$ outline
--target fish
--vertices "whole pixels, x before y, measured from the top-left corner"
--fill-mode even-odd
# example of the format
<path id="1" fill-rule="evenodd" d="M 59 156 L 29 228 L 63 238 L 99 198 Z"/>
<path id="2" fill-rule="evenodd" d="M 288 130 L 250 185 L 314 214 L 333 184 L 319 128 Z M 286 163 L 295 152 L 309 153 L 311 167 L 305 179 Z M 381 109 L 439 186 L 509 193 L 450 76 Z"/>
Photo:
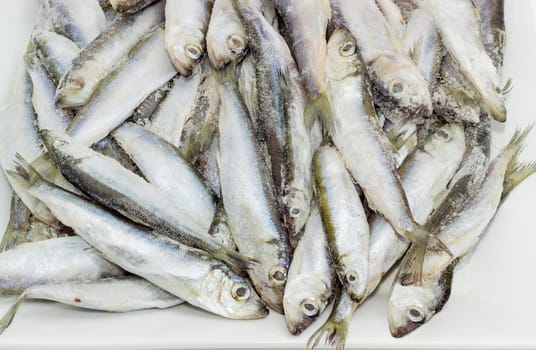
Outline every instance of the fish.
<path id="1" fill-rule="evenodd" d="M 41 63 L 45 68 L 50 77 L 57 86 L 61 78 L 68 69 L 72 62 L 79 53 L 80 49 L 74 42 L 65 37 L 49 31 L 35 30 L 32 33 L 31 40 L 35 48 L 36 53 Z"/>
<path id="2" fill-rule="evenodd" d="M 166 97 L 173 86 L 175 80 L 170 80 L 164 84 L 159 88 L 151 93 L 143 102 L 138 105 L 128 120 L 137 124 L 144 126 L 149 124 L 151 118 L 159 106 Z"/>
<path id="3" fill-rule="evenodd" d="M 41 141 L 35 119 L 35 113 L 32 102 L 32 83 L 24 65 L 21 65 L 18 69 L 17 73 L 9 94 L 9 102 L 0 112 L 3 127 L 0 130 L 0 163 L 4 171 L 14 170 L 15 166 L 14 162 L 16 159 L 15 154 L 19 153 L 23 156 L 29 159 L 34 159 L 40 156 L 43 151 L 43 145 Z M 14 191 L 33 214 L 43 222 L 55 227 L 59 227 L 59 222 L 52 214 L 49 209 L 39 201 L 28 194 L 26 190 L 11 182 L 9 178 L 8 179 Z"/>
<path id="4" fill-rule="evenodd" d="M 83 198 L 55 186 L 43 180 L 35 170 L 20 157 L 17 171 L 9 174 L 32 194 L 44 202 L 65 225 L 70 227 L 104 257 L 127 271 L 143 278 L 194 306 L 223 317 L 237 319 L 252 319 L 266 317 L 268 311 L 247 280 L 235 274 L 225 265 L 202 251 L 189 247 L 168 239 L 151 230 L 135 224 Z"/>
<path id="5" fill-rule="evenodd" d="M 212 65 L 217 69 L 221 69 L 226 65 L 230 63 L 239 63 L 246 53 L 247 45 L 247 41 L 245 32 L 239 17 L 232 5 L 232 0 L 215 0 L 210 19 L 206 36 L 206 43 L 208 56 Z"/>
<path id="6" fill-rule="evenodd" d="M 35 285 L 89 280 L 101 278 L 123 276 L 125 272 L 120 268 L 104 259 L 81 238 L 76 236 L 50 239 L 38 242 L 26 243 L 9 250 L 0 253 L 0 268 L 2 272 L 0 280 L 0 293 L 4 295 L 20 294 L 25 289 Z"/>
<path id="7" fill-rule="evenodd" d="M 98 36 L 106 27 L 106 19 L 104 13 L 97 0 L 87 0 L 82 2 L 74 0 L 44 0 L 44 5 L 55 32 L 67 37 L 76 43 L 80 48 L 84 48 Z"/>
<path id="8" fill-rule="evenodd" d="M 416 219 L 420 223 L 424 224 L 432 210 L 440 204 L 442 198 L 446 195 L 449 182 L 456 172 L 465 152 L 465 142 L 463 128 L 458 124 L 450 124 L 440 128 L 426 138 L 422 149 L 418 149 L 407 158 L 401 166 L 399 170 L 404 188 L 408 196 L 408 200 Z M 384 218 L 377 215 L 372 221 L 370 227 L 369 266 L 368 278 L 364 300 L 374 292 L 386 274 L 408 249 L 410 241 L 398 235 Z M 309 349 L 317 346 L 323 339 L 342 349 L 346 341 L 349 324 L 360 303 L 353 301 L 350 296 L 342 291 L 335 293 L 334 309 L 326 323 L 313 334 L 309 340 L 308 345 Z"/>
<path id="9" fill-rule="evenodd" d="M 277 312 L 283 313 L 283 295 L 290 262 L 290 248 L 288 238 L 280 219 L 272 178 L 260 146 L 257 141 L 251 119 L 242 101 L 235 81 L 230 77 L 220 76 L 221 82 L 218 87 L 222 103 L 220 108 L 219 127 L 219 149 L 218 164 L 220 176 L 222 198 L 235 244 L 240 252 L 257 260 L 248 273 L 255 288 L 265 303 Z"/>
<path id="10" fill-rule="evenodd" d="M 442 226 L 437 234 L 449 246 L 452 256 L 428 252 L 422 257 L 423 263 L 422 278 L 418 284 L 411 280 L 411 273 L 414 263 L 420 259 L 417 251 L 413 248 L 408 252 L 402 263 L 395 279 L 389 300 L 388 309 L 388 317 L 391 334 L 395 337 L 402 337 L 429 321 L 432 316 L 441 311 L 449 298 L 454 269 L 460 259 L 476 246 L 506 196 L 525 179 L 536 171 L 536 163 L 523 164 L 517 161 L 523 142 L 531 128 L 521 131 L 517 131 L 510 141 L 488 167 L 485 178 L 475 196 L 465 204 L 462 211 L 446 225 Z"/>
<path id="11" fill-rule="evenodd" d="M 326 35 L 328 23 L 331 18 L 331 9 L 329 0 L 300 1 L 280 0 L 275 0 L 274 4 L 278 12 L 282 18 L 287 28 L 291 28 L 288 33 L 293 52 L 308 95 L 313 99 L 324 93 L 325 79 L 325 62 L 327 51 Z"/>
<path id="12" fill-rule="evenodd" d="M 223 261 L 239 273 L 243 273 L 251 263 L 249 259 L 242 255 L 223 246 L 208 234 L 209 222 L 206 231 L 183 210 L 183 203 L 175 203 L 174 199 L 154 185 L 121 166 L 117 161 L 102 155 L 79 143 L 64 133 L 47 130 L 42 132 L 44 141 L 51 155 L 65 177 L 93 199 L 100 203 L 117 211 L 137 222 L 153 228 L 175 240 L 179 240 L 184 244 L 202 249 L 206 251 L 215 258 Z"/>
<path id="13" fill-rule="evenodd" d="M 244 103 L 248 109 L 249 115 L 255 126 L 258 118 L 257 112 L 258 98 L 256 76 L 255 63 L 252 54 L 248 54 L 241 63 L 238 68 L 239 74 L 239 91 Z"/>
<path id="14" fill-rule="evenodd" d="M 403 16 L 401 9 L 399 8 L 394 0 L 376 0 L 377 5 L 386 19 L 389 25 L 400 39 L 406 31 L 406 22 Z"/>
<path id="15" fill-rule="evenodd" d="M 110 312 L 127 312 L 155 308 L 163 309 L 182 304 L 184 301 L 168 293 L 139 277 L 130 276 L 119 278 L 110 278 L 70 283 L 49 284 L 32 286 L 22 292 L 0 320 L 0 334 L 4 332 L 11 324 L 21 304 L 28 299 L 52 301 L 72 306 L 86 309 Z"/>
<path id="16" fill-rule="evenodd" d="M 208 232 L 216 211 L 216 206 L 212 195 L 200 175 L 182 156 L 178 149 L 153 133 L 140 126 L 130 123 L 125 123 L 113 132 L 113 137 L 138 166 L 146 179 L 173 200 L 179 211 L 185 214 L 193 220 L 201 231 Z"/>
<path id="17" fill-rule="evenodd" d="M 21 233 L 29 229 L 31 213 L 18 196 L 14 192 L 11 197 L 10 216 L 6 229 L 2 237 L 2 241 L 0 243 L 0 252 L 11 249 L 18 244 L 16 242 Z"/>
<path id="18" fill-rule="evenodd" d="M 481 0 L 472 0 L 477 10 L 480 21 L 481 33 L 482 38 L 485 49 L 499 73 L 501 73 L 504 57 L 504 49 L 507 41 L 505 20 L 504 15 L 504 0 L 489 1 Z"/>
<path id="19" fill-rule="evenodd" d="M 193 69 L 201 60 L 205 52 L 205 39 L 211 12 L 212 2 L 208 0 L 166 0 L 165 16 L 166 20 L 166 24 L 165 47 L 174 66 L 181 75 L 188 76 L 192 73 Z"/>
<path id="20" fill-rule="evenodd" d="M 126 13 L 131 14 L 136 13 L 150 5 L 161 0 L 110 0 L 109 2 L 114 10 L 121 13 Z"/>
<path id="21" fill-rule="evenodd" d="M 327 237 L 322 224 L 322 220 L 319 209 L 314 206 L 307 221 L 304 232 L 294 251 L 288 274 L 288 278 L 283 299 L 284 313 L 288 329 L 294 335 L 300 334 L 312 324 L 325 310 L 332 298 L 335 287 L 336 276 L 333 267 L 333 263 L 329 251 Z"/>
<path id="22" fill-rule="evenodd" d="M 402 50 L 402 45 L 396 34 L 390 27 L 374 0 L 355 1 L 331 0 L 332 9 L 337 22 L 347 27 L 354 37 L 367 72 L 371 80 L 377 102 L 393 108 L 397 108 L 410 114 L 420 115 L 426 117 L 432 115 L 432 100 L 426 81 L 416 66 Z"/>
<path id="23" fill-rule="evenodd" d="M 340 152 L 351 174 L 361 188 L 370 207 L 384 216 L 397 233 L 420 245 L 436 250 L 443 250 L 447 248 L 423 227 L 417 223 L 413 217 L 394 162 L 393 152 L 385 135 L 379 126 L 369 90 L 364 79 L 364 68 L 357 58 L 357 45 L 349 31 L 342 28 L 333 33 L 328 43 L 328 58 L 326 72 L 328 80 L 327 86 L 326 121 L 333 142 Z"/>
<path id="24" fill-rule="evenodd" d="M 48 74 L 38 58 L 36 54 L 26 54 L 25 60 L 28 73 L 32 81 L 32 102 L 37 118 L 37 123 L 40 130 L 48 129 L 62 131 L 66 130 L 72 119 L 72 114 L 68 111 L 56 106 L 54 102 L 54 98 L 56 87 L 53 81 L 49 78 Z"/>
<path id="25" fill-rule="evenodd" d="M 325 145 L 316 150 L 313 162 L 313 171 L 321 216 L 335 270 L 343 289 L 355 300 L 359 302 L 364 296 L 368 274 L 368 255 L 370 231 L 366 215 L 360 197 L 340 155 L 334 147 Z"/>
<path id="26" fill-rule="evenodd" d="M 81 50 L 59 82 L 56 94 L 56 103 L 63 108 L 70 108 L 83 106 L 87 103 L 98 88 L 102 80 L 124 63 L 123 57 L 127 56 L 142 39 L 164 21 L 164 5 L 162 1 L 134 15 L 120 15 L 89 45 Z"/>
<path id="27" fill-rule="evenodd" d="M 480 105 L 487 112 L 497 121 L 504 122 L 507 114 L 498 72 L 491 59 L 486 52 L 480 32 L 480 25 L 478 15 L 471 0 L 456 0 L 447 2 L 438 0 L 418 0 L 419 7 L 428 11 L 433 16 L 444 45 L 452 57 L 456 66 L 478 93 Z"/>
<path id="28" fill-rule="evenodd" d="M 68 127 L 67 132 L 78 141 L 89 146 L 101 140 L 130 116 L 134 110 L 148 95 L 175 76 L 176 72 L 162 49 L 164 38 L 163 29 L 159 28 L 143 39 L 119 65 L 118 69 L 111 74 L 102 82 L 89 103 L 80 109 Z"/>

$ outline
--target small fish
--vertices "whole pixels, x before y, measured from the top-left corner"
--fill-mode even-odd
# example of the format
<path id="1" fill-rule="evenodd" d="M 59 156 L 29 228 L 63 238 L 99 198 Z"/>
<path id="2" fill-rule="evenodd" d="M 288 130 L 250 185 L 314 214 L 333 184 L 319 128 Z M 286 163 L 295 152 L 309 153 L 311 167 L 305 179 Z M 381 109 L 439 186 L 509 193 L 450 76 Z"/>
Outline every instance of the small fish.
<path id="1" fill-rule="evenodd" d="M 420 245 L 436 250 L 443 250 L 447 248 L 423 227 L 416 222 L 409 207 L 408 201 L 395 165 L 393 152 L 385 135 L 379 127 L 369 91 L 364 78 L 364 69 L 357 56 L 357 46 L 350 32 L 344 29 L 339 29 L 333 33 L 328 43 L 328 58 L 326 72 L 328 80 L 327 86 L 328 116 L 326 121 L 333 142 L 340 152 L 351 174 L 363 191 L 369 206 L 384 216 L 397 233 Z"/>
<path id="2" fill-rule="evenodd" d="M 401 265 L 395 280 L 389 301 L 388 314 L 391 333 L 394 337 L 402 337 L 424 324 L 435 314 L 441 311 L 450 296 L 452 280 L 455 266 L 460 259 L 476 246 L 503 200 L 511 191 L 525 179 L 536 171 L 536 163 L 520 164 L 517 159 L 529 130 L 515 132 L 510 142 L 493 161 L 487 170 L 486 176 L 476 195 L 464 205 L 463 210 L 447 224 L 440 228 L 438 235 L 448 246 L 453 256 L 429 252 L 425 252 L 422 257 L 414 247 L 408 252 Z M 415 264 L 420 264 L 420 260 L 424 262 L 420 283 L 416 283 L 411 277 Z"/>
<path id="3" fill-rule="evenodd" d="M 489 1 L 483 0 L 472 0 L 478 12 L 481 26 L 481 34 L 486 51 L 492 60 L 494 65 L 500 73 L 502 69 L 504 54 L 504 49 L 507 41 L 506 34 L 506 28 L 504 14 L 504 0 Z"/>
<path id="4" fill-rule="evenodd" d="M 201 60 L 205 52 L 205 37 L 207 30 L 212 6 L 212 2 L 208 0 L 166 0 L 166 7 L 165 11 L 166 25 L 165 23 L 166 32 L 165 47 L 173 64 L 179 73 L 184 76 L 188 76 L 192 73 L 193 69 Z"/>
<path id="5" fill-rule="evenodd" d="M 97 0 L 86 0 L 82 1 L 72 0 L 43 0 L 49 19 L 51 20 L 54 31 L 67 37 L 75 42 L 80 48 L 84 48 L 98 36 L 106 27 L 106 19 L 104 13 Z"/>
<path id="6" fill-rule="evenodd" d="M 324 92 L 325 80 L 324 74 L 325 70 L 325 62 L 327 51 L 326 34 L 328 23 L 331 18 L 331 9 L 329 0 L 275 0 L 274 4 L 289 31 L 289 35 L 293 52 L 308 94 L 311 98 L 315 99 Z"/>
<path id="7" fill-rule="evenodd" d="M 368 255 L 370 231 L 366 215 L 358 193 L 341 157 L 336 149 L 331 146 L 322 146 L 316 151 L 313 161 L 313 171 L 323 225 L 328 239 L 328 245 L 338 278 L 346 293 L 350 295 L 353 300 L 360 301 L 364 296 L 368 274 Z"/>
<path id="8" fill-rule="evenodd" d="M 232 62 L 237 63 L 242 59 L 246 52 L 247 46 L 247 41 L 245 32 L 239 17 L 232 5 L 232 0 L 215 0 L 206 36 L 207 51 L 211 63 L 217 70 Z"/>
<path id="9" fill-rule="evenodd" d="M 241 99 L 235 81 L 224 80 L 218 87 L 222 103 L 219 120 L 219 153 L 218 162 L 222 196 L 234 242 L 242 254 L 252 257 L 258 261 L 248 272 L 255 288 L 264 301 L 277 312 L 283 313 L 283 295 L 290 262 L 290 248 L 287 235 L 283 228 L 279 215 L 272 178 L 255 135 L 251 119 Z"/>
<path id="10" fill-rule="evenodd" d="M 10 176 L 33 195 L 42 200 L 65 225 L 71 227 L 103 256 L 129 272 L 144 278 L 157 286 L 195 306 L 224 317 L 238 319 L 251 319 L 265 317 L 268 311 L 247 280 L 235 274 L 225 265 L 202 251 L 184 246 L 143 227 L 135 224 L 87 200 L 55 186 L 45 181 L 21 157 L 17 173 L 10 171 Z"/>
<path id="11" fill-rule="evenodd" d="M 463 128 L 459 125 L 454 124 L 444 126 L 426 138 L 423 149 L 418 149 L 407 158 L 400 168 L 401 180 L 408 197 L 408 201 L 417 221 L 423 224 L 433 209 L 439 205 L 438 197 L 443 198 L 449 182 L 454 175 L 462 159 L 465 149 L 465 145 Z M 366 297 L 370 296 L 378 286 L 382 279 L 408 248 L 410 243 L 407 239 L 400 237 L 383 217 L 377 216 L 372 221 L 370 226 L 369 269 L 366 293 Z M 322 339 L 339 348 L 344 348 L 348 331 L 349 324 L 355 311 L 360 304 L 352 300 L 342 289 L 336 295 L 333 311 L 324 325 L 313 334 L 308 343 L 308 348 L 315 348 Z"/>
<path id="12" fill-rule="evenodd" d="M 109 0 L 110 3 L 114 10 L 121 13 L 133 14 L 160 0 Z"/>
<path id="13" fill-rule="evenodd" d="M 408 56 L 402 52 L 400 40 L 390 27 L 374 0 L 354 1 L 331 0 L 332 8 L 337 17 L 336 21 L 347 27 L 355 38 L 361 57 L 373 83 L 375 95 L 382 103 L 398 108 L 410 114 L 415 114 L 425 116 L 430 116 L 432 112 L 432 102 L 427 82 L 418 69 Z"/>
<path id="14" fill-rule="evenodd" d="M 294 252 L 288 275 L 283 302 L 285 318 L 290 332 L 295 335 L 302 333 L 317 318 L 321 315 L 328 305 L 332 298 L 335 285 L 335 274 L 330 256 L 326 234 L 323 229 L 321 216 L 318 208 L 313 208 L 310 216 L 305 227 L 305 231 Z"/>
<path id="15" fill-rule="evenodd" d="M 79 142 L 89 146 L 101 140 L 130 116 L 134 110 L 148 95 L 175 76 L 176 72 L 170 62 L 162 48 L 164 37 L 163 29 L 158 28 L 138 44 L 120 64 L 118 69 L 106 77 L 88 103 L 80 109 L 67 129 L 68 133 Z"/>
<path id="16" fill-rule="evenodd" d="M 182 206 L 189 203 L 176 203 L 171 197 L 154 185 L 149 183 L 142 178 L 123 167 L 117 162 L 94 151 L 75 141 L 64 133 L 49 131 L 42 131 L 43 139 L 54 160 L 66 178 L 96 201 L 119 212 L 133 220 L 144 224 L 157 230 L 161 233 L 190 246 L 205 250 L 215 258 L 223 261 L 240 274 L 250 266 L 251 261 L 238 253 L 223 246 L 207 233 L 210 222 L 206 223 L 206 229 L 201 228 L 195 219 L 189 216 L 183 211 Z"/>
<path id="17" fill-rule="evenodd" d="M 145 36 L 164 21 L 164 5 L 162 1 L 134 15 L 120 15 L 108 26 L 104 32 L 89 45 L 80 51 L 78 55 L 73 61 L 71 66 L 59 82 L 56 94 L 56 103 L 61 107 L 66 108 L 79 107 L 85 105 L 98 88 L 101 81 L 123 63 L 122 58 L 128 54 Z"/>
<path id="18" fill-rule="evenodd" d="M 417 0 L 419 6 L 431 13 L 435 21 L 445 47 L 452 56 L 461 73 L 465 76 L 478 93 L 481 106 L 487 112 L 497 121 L 502 122 L 506 121 L 506 109 L 498 72 L 491 59 L 486 52 L 480 32 L 480 25 L 478 15 L 471 0 L 455 0 L 451 1 L 433 0 Z"/>
<path id="19" fill-rule="evenodd" d="M 33 286 L 23 291 L 14 303 L 0 320 L 0 334 L 10 325 L 21 304 L 28 299 L 47 300 L 86 309 L 110 312 L 127 312 L 153 308 L 169 308 L 184 303 L 184 301 L 170 294 L 139 277 L 129 276 L 130 277 L 100 279 L 93 281 L 84 281 L 71 283 L 49 284 Z"/>

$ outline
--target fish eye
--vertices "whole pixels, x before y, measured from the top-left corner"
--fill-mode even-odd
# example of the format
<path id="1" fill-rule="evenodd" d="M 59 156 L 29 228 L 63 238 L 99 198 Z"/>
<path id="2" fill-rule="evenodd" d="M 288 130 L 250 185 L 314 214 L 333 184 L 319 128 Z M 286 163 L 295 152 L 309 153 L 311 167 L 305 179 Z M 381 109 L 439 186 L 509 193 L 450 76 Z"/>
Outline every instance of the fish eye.
<path id="1" fill-rule="evenodd" d="M 240 283 L 238 283 L 233 285 L 231 292 L 233 299 L 237 300 L 238 301 L 242 301 L 246 300 L 250 297 L 251 293 L 250 287 L 247 285 Z"/>
<path id="2" fill-rule="evenodd" d="M 354 271 L 350 271 L 346 273 L 345 278 L 347 282 L 351 284 L 356 284 L 354 283 L 358 282 L 358 277 L 356 272 Z"/>
<path id="3" fill-rule="evenodd" d="M 233 54 L 240 54 L 244 51 L 246 46 L 245 41 L 243 37 L 239 35 L 234 34 L 230 36 L 229 36 L 227 40 L 227 45 L 230 50 Z"/>
<path id="4" fill-rule="evenodd" d="M 187 46 L 186 44 L 185 50 L 189 58 L 195 61 L 199 60 L 201 58 L 202 54 L 202 49 L 199 45 L 193 44 L 188 44 Z"/>
<path id="5" fill-rule="evenodd" d="M 395 94 L 399 94 L 403 92 L 404 90 L 404 84 L 400 81 L 398 80 L 394 80 L 390 85 L 389 89 L 391 93 Z"/>
<path id="6" fill-rule="evenodd" d="M 424 321 L 425 317 L 424 313 L 422 311 L 419 307 L 413 306 L 408 311 L 407 315 L 409 320 L 415 323 L 420 323 Z"/>
<path id="7" fill-rule="evenodd" d="M 305 315 L 310 317 L 315 316 L 319 313 L 319 308 L 316 301 L 310 298 L 303 300 L 300 305 L 301 309 L 301 310 Z"/>
<path id="8" fill-rule="evenodd" d="M 452 137 L 447 131 L 443 129 L 438 129 L 434 134 L 435 137 L 440 140 L 446 142 L 450 141 L 452 138 Z"/>
<path id="9" fill-rule="evenodd" d="M 292 208 L 290 212 L 290 214 L 294 217 L 298 216 L 300 213 L 301 212 L 299 208 Z"/>
<path id="10" fill-rule="evenodd" d="M 269 275 L 269 279 L 275 284 L 284 284 L 286 281 L 287 275 L 287 271 L 285 267 L 281 266 L 276 266 L 270 271 Z"/>
<path id="11" fill-rule="evenodd" d="M 354 43 L 350 42 L 345 42 L 347 43 L 342 44 L 339 49 L 340 54 L 344 57 L 347 57 L 354 54 L 356 51 L 356 46 Z"/>

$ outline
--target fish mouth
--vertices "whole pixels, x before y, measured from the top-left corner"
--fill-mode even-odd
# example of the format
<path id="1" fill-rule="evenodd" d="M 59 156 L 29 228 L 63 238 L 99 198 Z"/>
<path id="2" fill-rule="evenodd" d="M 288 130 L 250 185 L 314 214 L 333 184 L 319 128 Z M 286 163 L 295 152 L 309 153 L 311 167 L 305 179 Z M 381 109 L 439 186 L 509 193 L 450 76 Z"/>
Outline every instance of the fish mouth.
<path id="1" fill-rule="evenodd" d="M 290 333 L 296 336 L 299 335 L 306 329 L 311 325 L 314 320 L 314 318 L 307 316 L 306 315 L 303 319 L 298 322 L 295 322 L 287 318 L 287 328 L 289 329 Z"/>
<path id="2" fill-rule="evenodd" d="M 400 326 L 390 326 L 390 330 L 391 334 L 394 338 L 400 338 L 410 333 L 421 326 L 424 323 L 419 323 L 413 322 L 408 320 L 404 325 Z"/>

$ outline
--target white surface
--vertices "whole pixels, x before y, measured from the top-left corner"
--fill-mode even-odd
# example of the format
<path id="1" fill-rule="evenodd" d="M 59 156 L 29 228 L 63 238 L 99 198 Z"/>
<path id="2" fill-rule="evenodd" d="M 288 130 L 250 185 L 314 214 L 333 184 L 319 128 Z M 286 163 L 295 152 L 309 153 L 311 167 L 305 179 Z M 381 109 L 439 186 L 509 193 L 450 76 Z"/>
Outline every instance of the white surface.
<path id="1" fill-rule="evenodd" d="M 503 348 L 536 349 L 536 332 L 534 327 L 536 311 L 536 282 L 533 276 L 536 265 L 536 216 L 534 212 L 536 200 L 536 175 L 516 189 L 500 210 L 495 220 L 475 252 L 456 271 L 452 295 L 446 307 L 427 324 L 403 339 L 391 339 L 387 324 L 386 308 L 389 289 L 389 281 L 357 312 L 349 331 L 347 348 L 387 349 L 464 348 L 478 349 Z M 273 313 L 266 319 L 254 321 L 233 321 L 215 317 L 187 306 L 181 306 L 166 310 L 143 311 L 126 314 L 110 314 L 80 310 L 47 302 L 27 302 L 21 308 L 11 327 L 0 338 L 0 348 L 18 349 L 31 348 L 115 348 L 119 349 L 210 348 L 304 348 L 309 336 L 320 326 L 322 320 L 318 320 L 302 336 L 294 337 L 287 332 L 283 317 Z M 508 100 L 508 120 L 506 125 L 494 125 L 493 148 L 496 152 L 505 144 L 516 127 L 524 126 L 535 120 L 536 42 L 534 0 L 507 0 L 508 43 L 504 76 L 514 78 L 514 89 Z M 36 0 L 3 1 L 0 13 L 0 40 L 2 47 L 0 58 L 0 98 L 4 101 L 17 64 L 22 64 L 21 57 L 27 42 L 37 4 Z M 4 179 L 0 176 L 0 228 L 6 225 L 9 212 L 9 192 Z M 536 129 L 528 139 L 523 159 L 536 160 Z M 0 313 L 7 309 L 14 298 L 0 298 Z"/>

